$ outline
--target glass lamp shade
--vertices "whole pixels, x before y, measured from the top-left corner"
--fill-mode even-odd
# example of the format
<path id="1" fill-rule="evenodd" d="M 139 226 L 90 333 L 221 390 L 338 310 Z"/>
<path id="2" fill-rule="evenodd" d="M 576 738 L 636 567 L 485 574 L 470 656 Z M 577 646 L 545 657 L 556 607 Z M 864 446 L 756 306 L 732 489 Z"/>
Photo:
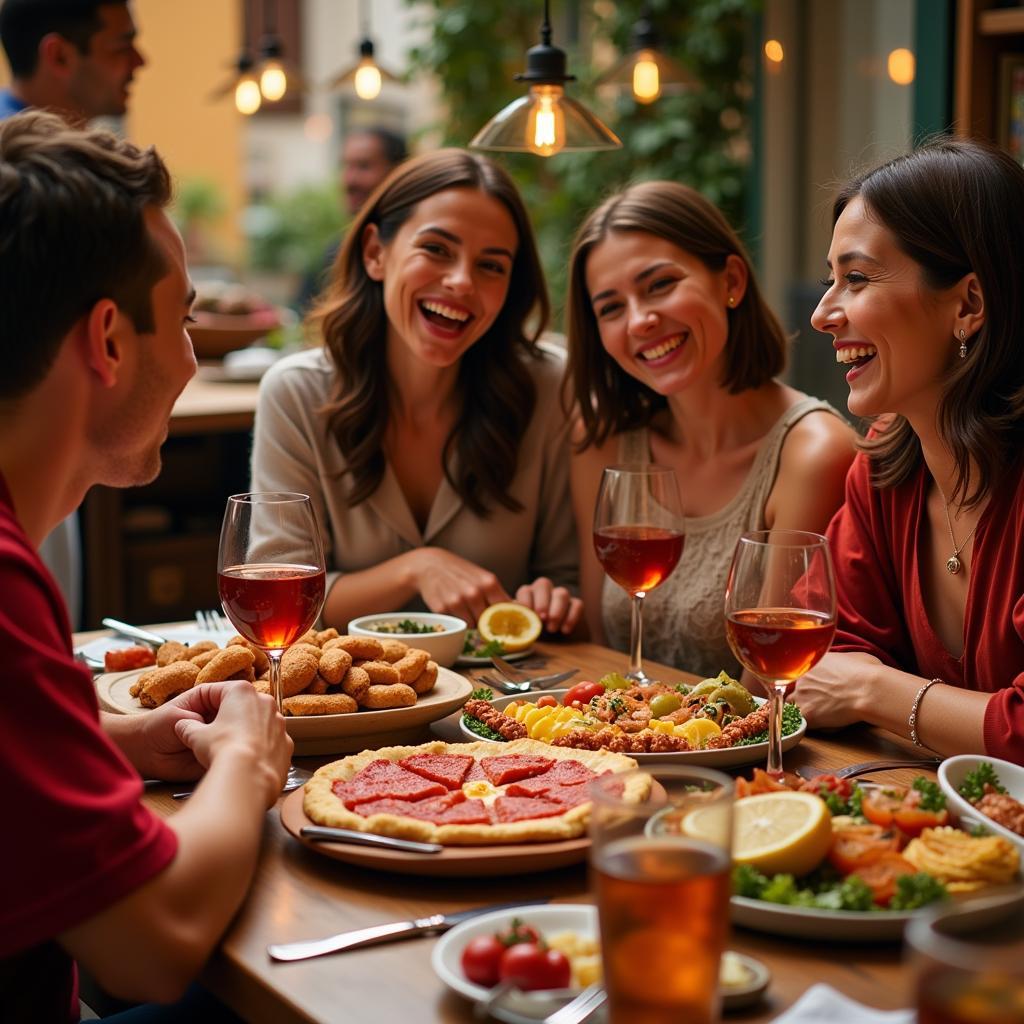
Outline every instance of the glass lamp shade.
<path id="1" fill-rule="evenodd" d="M 239 113 L 247 116 L 256 113 L 261 105 L 261 93 L 260 86 L 254 75 L 250 73 L 242 76 L 236 84 L 234 92 L 235 105 Z"/>
<path id="2" fill-rule="evenodd" d="M 697 85 L 696 80 L 685 68 L 656 49 L 644 48 L 626 55 L 595 81 L 597 87 L 610 86 L 630 91 L 638 103 L 652 103 L 662 94 L 682 92 Z"/>
<path id="3" fill-rule="evenodd" d="M 398 78 L 380 65 L 371 57 L 363 56 L 356 65 L 332 79 L 326 86 L 331 90 L 351 85 L 362 100 L 371 100 L 379 96 L 384 82 L 397 82 Z"/>
<path id="4" fill-rule="evenodd" d="M 582 105 L 564 94 L 562 85 L 545 83 L 531 86 L 526 96 L 517 99 L 498 112 L 476 135 L 469 144 L 471 148 L 498 151 L 527 151 L 546 157 L 562 151 L 570 152 L 618 149 L 622 144 L 618 137 Z"/>
<path id="5" fill-rule="evenodd" d="M 260 77 L 260 89 L 263 97 L 269 101 L 276 102 L 283 98 L 287 91 L 288 85 L 288 78 L 285 68 L 279 60 L 271 59 L 263 65 Z"/>

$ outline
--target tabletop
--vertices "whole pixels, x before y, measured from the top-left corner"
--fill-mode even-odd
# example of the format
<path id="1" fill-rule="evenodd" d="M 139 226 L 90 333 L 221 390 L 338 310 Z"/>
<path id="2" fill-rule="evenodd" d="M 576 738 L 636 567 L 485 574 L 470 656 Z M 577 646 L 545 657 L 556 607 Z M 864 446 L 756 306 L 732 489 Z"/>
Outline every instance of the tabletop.
<path id="1" fill-rule="evenodd" d="M 206 970 L 202 981 L 247 1021 L 280 1024 L 319 1022 L 438 1021 L 447 1024 L 467 1024 L 474 1019 L 470 1003 L 446 990 L 429 965 L 434 939 L 422 938 L 350 951 L 303 962 L 276 963 L 265 952 L 269 944 L 315 938 L 375 924 L 515 900 L 550 899 L 556 902 L 590 902 L 585 865 L 511 877 L 481 878 L 439 878 L 399 875 L 351 866 L 309 850 L 285 831 L 279 817 L 280 802 L 266 817 L 263 850 L 250 895 Z M 910 974 L 902 967 L 899 943 L 853 944 L 791 939 L 746 930 L 734 927 L 729 947 L 763 960 L 773 973 L 765 1000 L 750 1009 L 728 1013 L 724 1020 L 756 1024 L 771 1021 L 816 981 L 825 981 L 855 1000 L 884 1010 L 910 1005 Z M 914 756 L 914 747 L 874 728 L 857 727 L 826 735 L 808 736 L 784 757 L 788 771 L 807 764 L 826 769 L 873 758 Z M 548 671 L 576 666 L 585 679 L 625 669 L 627 656 L 590 643 L 552 642 L 537 644 Z M 144 800 L 160 816 L 172 815 L 179 805 L 170 797 L 175 787 L 160 785 L 149 790 Z M 456 715 L 432 726 L 422 738 L 460 739 Z M 673 682 L 690 678 L 684 673 L 648 662 L 658 677 Z M 333 758 L 296 758 L 297 765 L 311 769 Z M 891 772 L 874 778 L 908 781 L 916 772 Z"/>

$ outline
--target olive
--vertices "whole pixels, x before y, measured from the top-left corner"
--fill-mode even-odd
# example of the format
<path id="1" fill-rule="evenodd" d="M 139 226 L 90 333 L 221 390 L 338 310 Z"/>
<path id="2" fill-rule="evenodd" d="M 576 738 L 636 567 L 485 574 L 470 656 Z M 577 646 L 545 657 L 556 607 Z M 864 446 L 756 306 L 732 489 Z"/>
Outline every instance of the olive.
<path id="1" fill-rule="evenodd" d="M 649 705 L 652 717 L 659 718 L 672 713 L 680 708 L 682 701 L 680 695 L 669 693 L 663 693 L 656 696 L 651 700 Z"/>
<path id="2" fill-rule="evenodd" d="M 628 689 L 635 684 L 618 673 L 609 673 L 601 678 L 600 682 L 603 684 L 606 690 L 611 690 Z"/>

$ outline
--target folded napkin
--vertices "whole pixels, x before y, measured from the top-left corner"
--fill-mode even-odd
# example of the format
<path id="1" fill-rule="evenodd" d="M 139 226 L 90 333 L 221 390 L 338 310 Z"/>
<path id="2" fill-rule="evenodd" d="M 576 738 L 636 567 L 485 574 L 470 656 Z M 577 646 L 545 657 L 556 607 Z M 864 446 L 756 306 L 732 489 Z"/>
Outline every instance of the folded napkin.
<path id="1" fill-rule="evenodd" d="M 813 986 L 792 1006 L 772 1023 L 775 1024 L 872 1024 L 913 1024 L 916 1015 L 913 1010 L 882 1011 L 857 1003 L 823 982 Z"/>

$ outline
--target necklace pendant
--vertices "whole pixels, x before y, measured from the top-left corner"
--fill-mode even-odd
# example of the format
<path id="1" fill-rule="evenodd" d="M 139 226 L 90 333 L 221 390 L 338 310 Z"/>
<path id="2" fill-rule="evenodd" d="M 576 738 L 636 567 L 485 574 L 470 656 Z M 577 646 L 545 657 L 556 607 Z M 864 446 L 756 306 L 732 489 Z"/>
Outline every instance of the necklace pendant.
<path id="1" fill-rule="evenodd" d="M 955 554 L 949 558 L 945 564 L 946 569 L 949 574 L 954 575 L 958 574 L 961 570 L 962 564 L 956 554 Z"/>

